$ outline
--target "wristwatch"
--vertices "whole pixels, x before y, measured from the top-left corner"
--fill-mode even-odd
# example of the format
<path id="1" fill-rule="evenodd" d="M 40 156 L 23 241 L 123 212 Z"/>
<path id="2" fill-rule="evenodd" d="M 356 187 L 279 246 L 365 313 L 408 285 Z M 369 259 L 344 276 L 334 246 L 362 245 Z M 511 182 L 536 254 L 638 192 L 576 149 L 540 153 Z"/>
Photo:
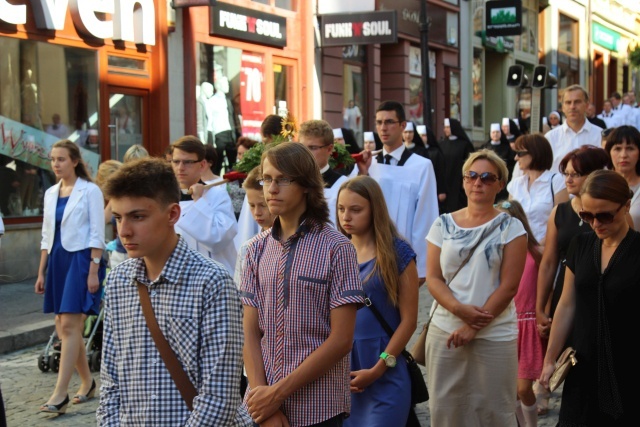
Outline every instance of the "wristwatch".
<path id="1" fill-rule="evenodd" d="M 94 257 L 93 259 L 92 257 L 92 262 L 98 265 L 100 265 L 101 259 L 100 257 Z"/>
<path id="2" fill-rule="evenodd" d="M 396 366 L 397 360 L 396 362 L 396 357 L 385 352 L 382 352 L 379 357 L 384 361 L 386 366 L 390 368 L 392 368 Z"/>

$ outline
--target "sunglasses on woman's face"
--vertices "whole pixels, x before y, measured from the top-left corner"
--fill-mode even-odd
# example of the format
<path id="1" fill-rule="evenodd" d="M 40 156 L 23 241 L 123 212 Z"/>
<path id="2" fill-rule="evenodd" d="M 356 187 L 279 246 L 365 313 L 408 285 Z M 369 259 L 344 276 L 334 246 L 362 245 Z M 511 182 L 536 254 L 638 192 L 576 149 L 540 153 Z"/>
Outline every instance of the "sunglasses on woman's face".
<path id="1" fill-rule="evenodd" d="M 625 204 L 621 204 L 618 209 L 613 212 L 605 212 L 593 213 L 583 210 L 579 212 L 579 217 L 584 221 L 590 224 L 593 224 L 594 220 L 598 220 L 599 223 L 604 225 L 612 223 L 616 214 L 617 214 L 624 205 Z"/>
<path id="2" fill-rule="evenodd" d="M 473 183 L 479 178 L 482 184 L 489 185 L 495 182 L 499 179 L 495 174 L 488 172 L 480 173 L 473 171 L 469 171 L 463 175 L 463 179 L 467 182 L 471 182 Z"/>

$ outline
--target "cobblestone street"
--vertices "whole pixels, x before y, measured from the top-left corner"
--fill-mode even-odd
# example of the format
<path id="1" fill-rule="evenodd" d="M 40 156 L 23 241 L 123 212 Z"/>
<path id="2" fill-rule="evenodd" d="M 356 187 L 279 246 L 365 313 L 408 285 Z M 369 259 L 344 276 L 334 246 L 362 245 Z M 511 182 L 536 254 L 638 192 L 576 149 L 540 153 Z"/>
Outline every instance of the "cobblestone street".
<path id="1" fill-rule="evenodd" d="M 0 356 L 0 382 L 7 412 L 8 427 L 24 427 L 52 425 L 70 427 L 95 425 L 95 412 L 98 405 L 98 397 L 82 405 L 69 405 L 66 414 L 59 416 L 38 413 L 38 407 L 47 400 L 54 387 L 56 379 L 56 373 L 49 371 L 45 373 L 41 372 L 37 365 L 38 357 L 46 345 L 41 345 Z M 555 426 L 559 409 L 560 391 L 556 391 L 552 396 L 548 415 L 541 418 L 538 423 L 538 427 L 548 427 Z M 424 285 L 420 291 L 419 325 L 423 324 L 428 318 L 428 309 L 433 301 Z M 418 416 L 424 427 L 430 426 L 428 407 L 428 403 L 423 403 L 416 407 Z M 70 394 L 76 391 L 79 386 L 79 379 L 75 374 L 71 381 Z M 100 374 L 96 372 L 92 374 L 97 381 Z M 411 348 L 415 335 L 407 347 Z"/>

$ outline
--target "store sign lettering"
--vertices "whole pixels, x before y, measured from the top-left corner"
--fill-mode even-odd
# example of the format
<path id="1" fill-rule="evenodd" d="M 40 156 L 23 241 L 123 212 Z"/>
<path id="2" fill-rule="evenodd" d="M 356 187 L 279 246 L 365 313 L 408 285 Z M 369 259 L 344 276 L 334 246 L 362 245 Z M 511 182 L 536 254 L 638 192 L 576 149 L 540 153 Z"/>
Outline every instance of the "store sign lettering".
<path id="1" fill-rule="evenodd" d="M 266 13 L 229 4 L 217 3 L 216 8 L 211 8 L 210 33 L 212 35 L 223 36 L 270 46 L 282 47 L 286 47 L 286 19 L 279 16 Z"/>
<path id="2" fill-rule="evenodd" d="M 153 0 L 32 0 L 30 3 L 37 28 L 47 30 L 63 30 L 65 26 L 65 21 L 67 9 L 71 10 L 72 19 L 78 32 L 89 37 L 127 41 L 138 44 L 155 45 L 155 8 Z M 24 25 L 27 21 L 27 5 L 17 5 L 11 4 L 6 0 L 0 0 L 0 20 L 15 25 Z M 112 14 L 112 20 L 99 20 L 95 13 Z M 135 9 L 137 3 L 139 7 Z"/>
<path id="3" fill-rule="evenodd" d="M 336 46 L 370 44 L 381 43 L 395 43 L 397 40 L 396 22 L 397 20 L 395 11 L 376 11 L 378 12 L 343 14 L 331 14 L 321 15 L 321 24 L 322 46 Z"/>

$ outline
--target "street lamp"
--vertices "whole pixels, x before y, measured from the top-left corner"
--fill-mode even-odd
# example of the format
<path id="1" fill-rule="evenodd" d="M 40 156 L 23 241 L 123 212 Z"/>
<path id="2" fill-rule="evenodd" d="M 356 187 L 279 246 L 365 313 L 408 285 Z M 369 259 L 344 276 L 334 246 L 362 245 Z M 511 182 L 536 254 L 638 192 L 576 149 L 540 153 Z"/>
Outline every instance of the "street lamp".
<path id="1" fill-rule="evenodd" d="M 421 52 L 422 86 L 423 122 L 429 129 L 433 129 L 432 126 L 431 108 L 430 101 L 430 80 L 429 71 L 430 67 L 429 60 L 429 40 L 428 36 L 431 20 L 427 15 L 427 0 L 418 0 L 421 2 L 420 15 L 420 30 Z"/>

